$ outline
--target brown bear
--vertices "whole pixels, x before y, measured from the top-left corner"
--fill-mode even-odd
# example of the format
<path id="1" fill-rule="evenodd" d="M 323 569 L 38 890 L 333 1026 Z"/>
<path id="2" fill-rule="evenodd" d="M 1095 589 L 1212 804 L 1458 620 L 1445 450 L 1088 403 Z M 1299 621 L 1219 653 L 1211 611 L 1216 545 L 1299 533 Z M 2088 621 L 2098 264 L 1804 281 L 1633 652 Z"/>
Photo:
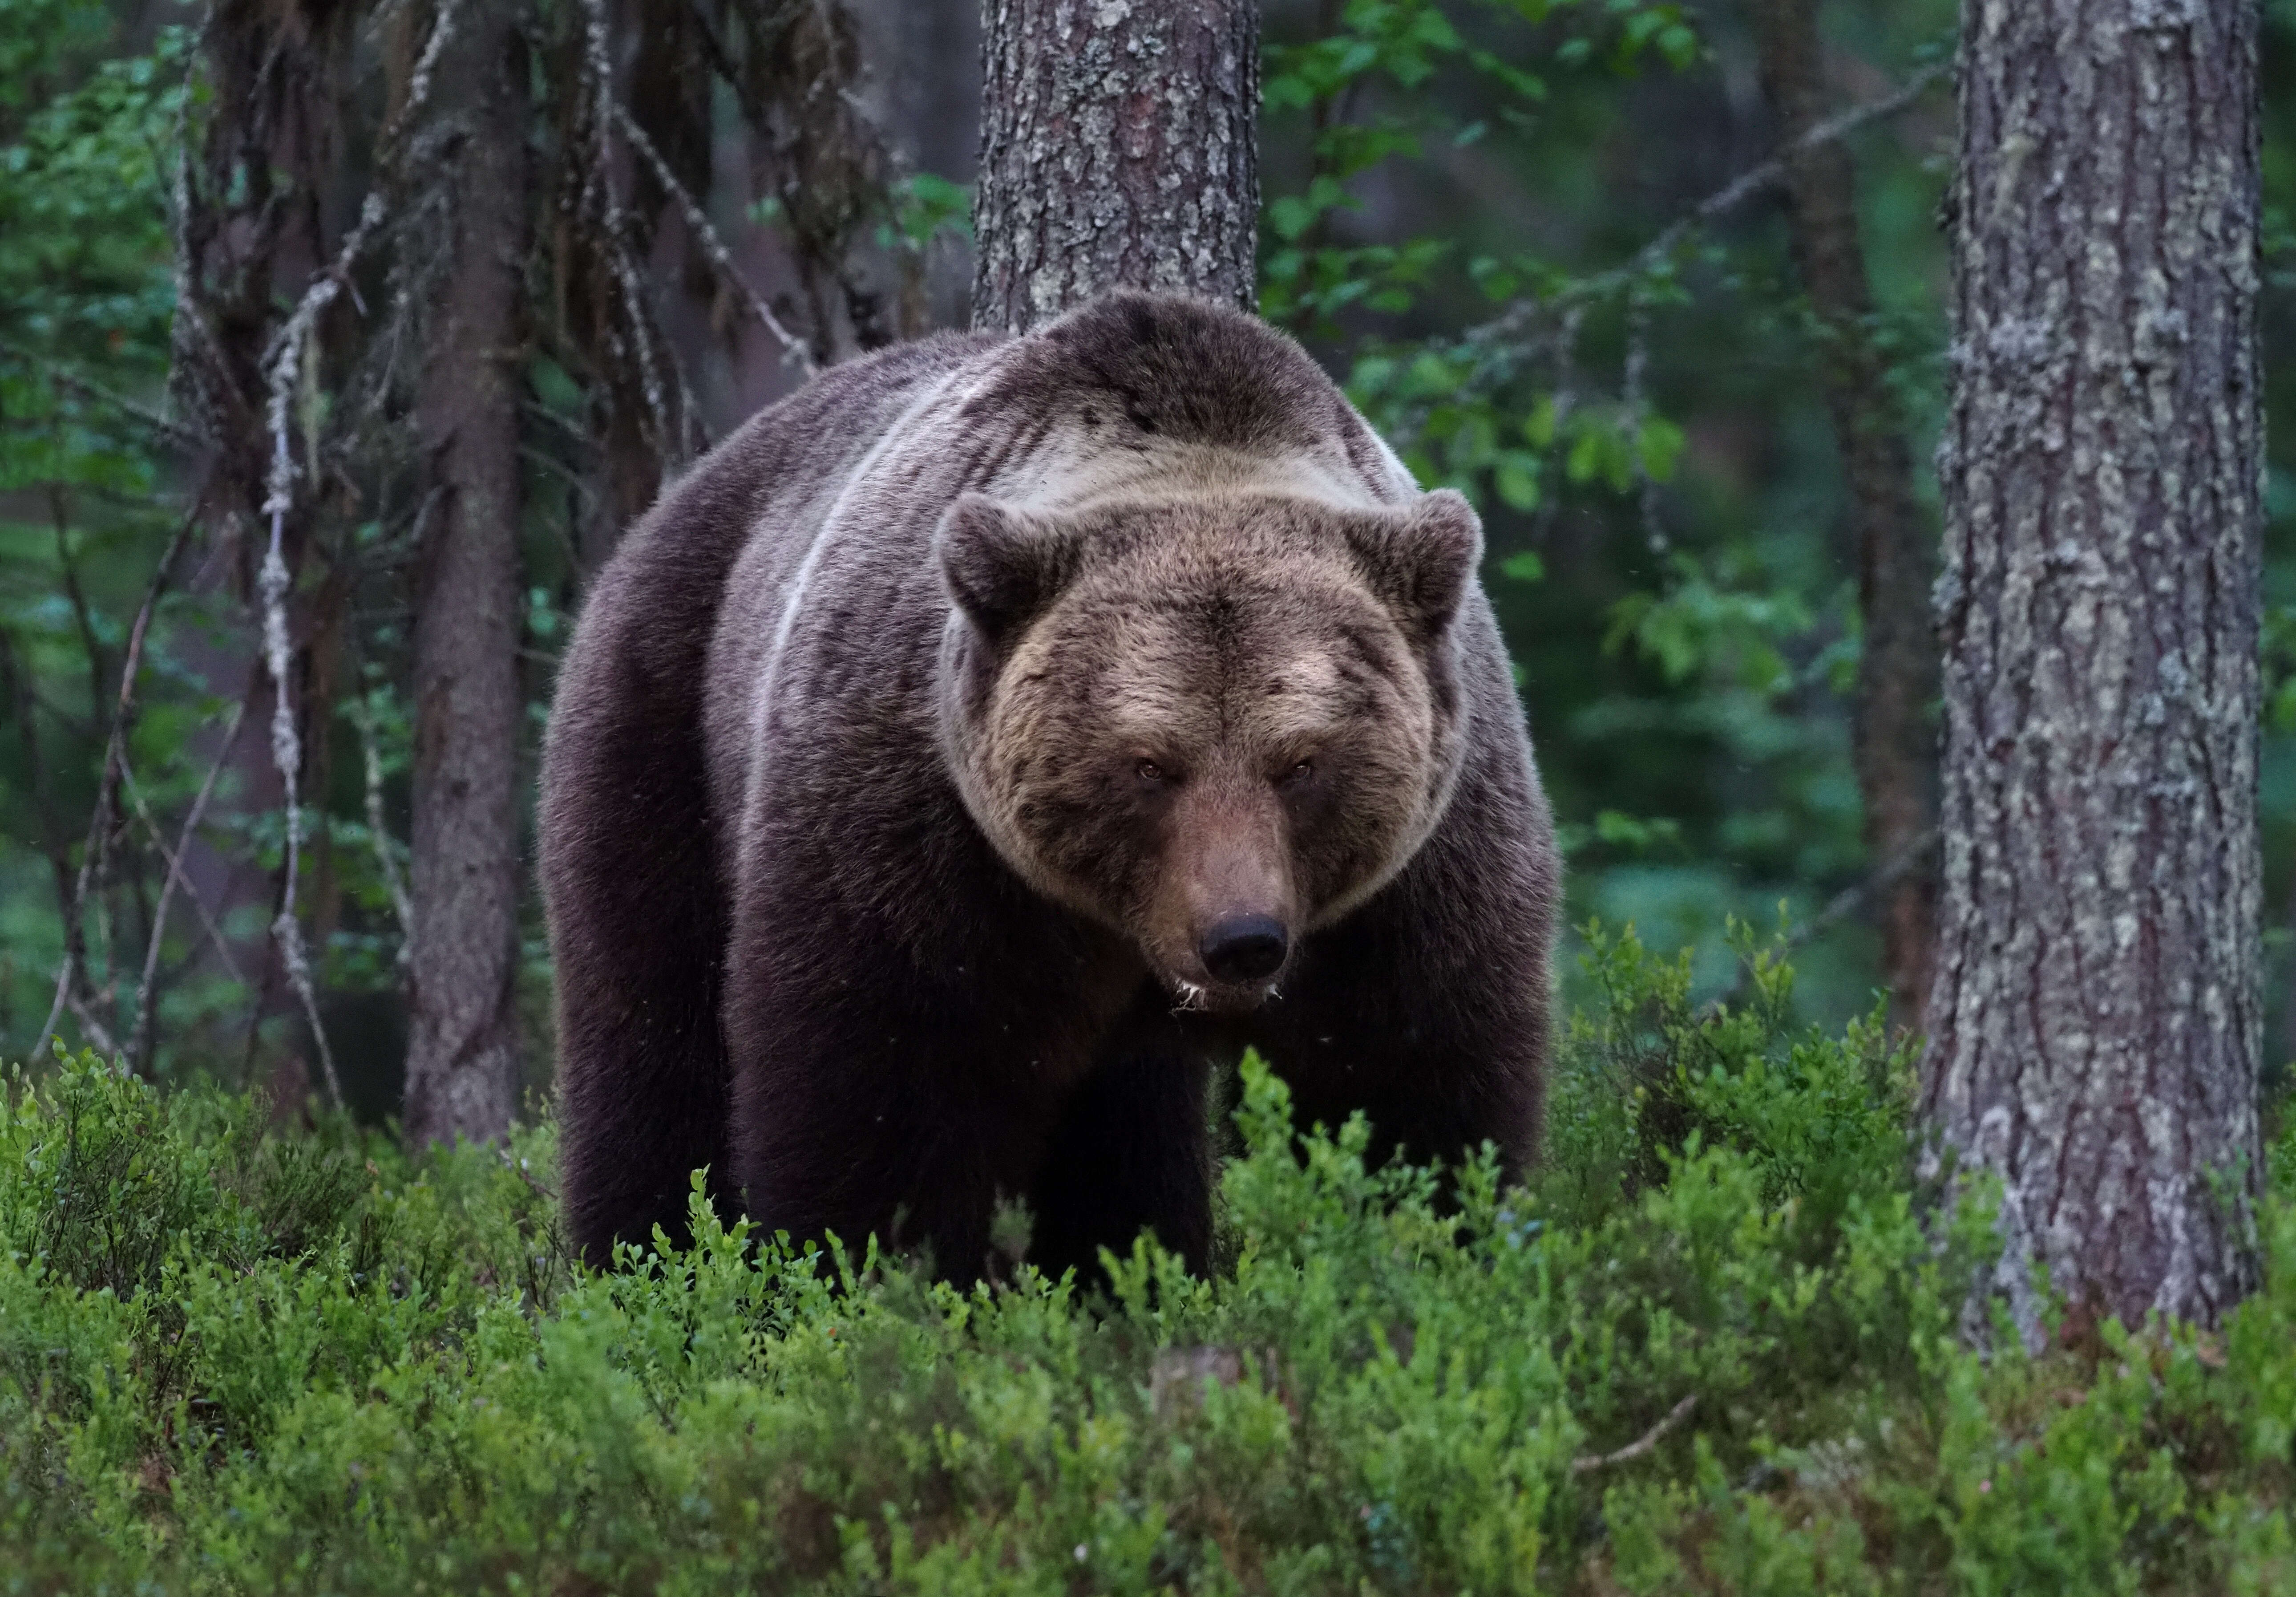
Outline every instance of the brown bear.
<path id="1" fill-rule="evenodd" d="M 1457 493 L 1425 492 L 1294 342 L 1243 314 L 1182 298 L 1120 293 L 1017 339 L 940 335 L 838 367 L 748 423 L 671 487 L 599 575 L 562 671 L 542 773 L 541 855 L 557 978 L 563 1179 L 574 1238 L 590 1257 L 684 1223 L 691 1171 L 709 1165 L 715 1200 L 775 1231 L 923 1247 L 943 1275 L 979 1276 L 999 1198 L 1024 1198 L 1035 1218 L 1030 1259 L 1055 1273 L 1148 1229 L 1200 1270 L 1210 1240 L 1207 1081 L 1249 1044 L 1289 1083 L 1302 1124 L 1367 1112 L 1377 1153 L 1453 1160 L 1491 1140 L 1511 1171 L 1530 1156 L 1539 1122 L 1559 865 L 1507 657 L 1476 576 L 1480 530 Z"/>

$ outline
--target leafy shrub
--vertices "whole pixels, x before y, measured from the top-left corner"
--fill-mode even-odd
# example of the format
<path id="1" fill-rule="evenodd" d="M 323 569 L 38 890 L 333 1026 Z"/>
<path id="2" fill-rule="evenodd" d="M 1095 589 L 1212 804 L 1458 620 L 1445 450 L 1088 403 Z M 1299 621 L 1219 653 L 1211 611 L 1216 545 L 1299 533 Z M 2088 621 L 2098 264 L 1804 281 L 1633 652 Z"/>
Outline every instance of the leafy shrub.
<path id="1" fill-rule="evenodd" d="M 2267 1285 L 2218 1336 L 2152 1326 L 2074 1352 L 1972 1354 L 1956 1334 L 1991 1234 L 1981 1204 L 1951 1207 L 1915 1181 L 1903 1057 L 1869 1024 L 1834 1040 L 1785 1031 L 1787 970 L 1757 960 L 1742 1009 L 1693 1011 L 1685 965 L 1651 959 L 1630 937 L 1595 941 L 1589 970 L 1605 1001 L 1574 1022 L 1554 1086 L 1548 1159 L 1526 1189 L 1502 1191 L 1488 1162 L 1460 1171 L 1442 1202 L 1429 1172 L 1365 1168 L 1361 1123 L 1295 1136 L 1283 1083 L 1248 1065 L 1222 1196 L 1230 1268 L 1200 1281 L 1144 1239 L 1094 1297 L 1024 1269 L 1005 1288 L 957 1293 L 864 1246 L 800 1250 L 693 1206 L 694 1240 L 593 1275 L 572 1267 L 557 1235 L 547 1128 L 414 1164 L 340 1127 L 283 1131 L 250 1101 L 206 1091 L 159 1094 L 86 1057 L 37 1082 L 17 1077 L 0 1124 L 0 1589 L 11 1592 L 1235 1591 L 1302 1592 L 2281 1591 L 2296 1582 L 2296 1206 L 2285 1137 L 2263 1224 Z"/>

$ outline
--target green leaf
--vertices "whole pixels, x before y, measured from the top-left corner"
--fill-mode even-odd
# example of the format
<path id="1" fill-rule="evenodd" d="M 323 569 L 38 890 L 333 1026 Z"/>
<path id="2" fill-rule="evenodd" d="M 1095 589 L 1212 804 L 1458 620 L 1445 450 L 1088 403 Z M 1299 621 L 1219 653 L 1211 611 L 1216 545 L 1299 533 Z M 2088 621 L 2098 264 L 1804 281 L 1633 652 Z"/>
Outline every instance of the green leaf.
<path id="1" fill-rule="evenodd" d="M 1494 470 L 1494 484 L 1501 498 L 1513 508 L 1526 513 L 1535 509 L 1540 501 L 1541 494 L 1536 458 L 1517 451 L 1504 452 Z M 1538 564 L 1536 556 L 1527 556 L 1534 566 Z M 1531 580 L 1538 573 L 1533 571 Z"/>
<path id="2" fill-rule="evenodd" d="M 1643 469 L 1652 481 L 1663 483 L 1670 481 L 1685 441 L 1683 430 L 1672 422 L 1653 415 L 1644 417 L 1640 431 L 1639 449 Z"/>

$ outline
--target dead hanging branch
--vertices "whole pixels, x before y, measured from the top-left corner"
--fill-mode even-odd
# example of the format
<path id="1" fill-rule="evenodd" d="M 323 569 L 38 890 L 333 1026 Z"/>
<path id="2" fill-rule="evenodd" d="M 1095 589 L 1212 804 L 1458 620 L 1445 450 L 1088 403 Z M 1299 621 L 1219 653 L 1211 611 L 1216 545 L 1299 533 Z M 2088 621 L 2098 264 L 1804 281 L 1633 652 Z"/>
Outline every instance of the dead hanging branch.
<path id="1" fill-rule="evenodd" d="M 279 908 L 271 926 L 285 973 L 305 1012 L 332 1106 L 340 1110 L 345 1101 L 319 1010 L 308 952 L 297 909 L 299 857 L 305 830 L 299 790 L 301 751 L 291 687 L 292 652 L 284 604 L 292 583 L 283 555 L 283 523 L 289 499 L 282 490 L 265 506 L 271 517 L 270 538 L 258 582 L 263 605 L 264 654 L 275 689 L 270 742 L 274 764 L 283 782 L 284 856 Z M 284 424 L 275 427 L 274 483 L 292 482 Z"/>
<path id="2" fill-rule="evenodd" d="M 584 0 L 580 12 L 583 99 L 579 139 L 588 152 L 578 200 L 578 221 L 589 238 L 591 251 L 611 281 L 621 311 L 619 338 L 627 341 L 629 364 L 635 367 L 652 434 L 651 447 L 657 462 L 665 467 L 685 457 L 692 409 L 685 406 L 679 425 L 673 426 L 664 375 L 665 364 L 629 244 L 630 217 L 615 189 L 611 144 L 619 104 L 609 49 L 610 27 L 603 0 Z"/>
<path id="3" fill-rule="evenodd" d="M 874 248 L 876 224 L 894 218 L 896 188 L 908 174 L 902 153 L 861 102 L 865 70 L 854 17 L 842 0 L 732 0 L 748 41 L 743 59 L 737 63 L 711 27 L 701 31 L 712 64 L 734 84 L 746 115 L 774 156 L 771 185 L 811 325 L 813 354 L 824 365 L 922 331 L 923 253 L 894 227 L 889 251 Z"/>
<path id="4" fill-rule="evenodd" d="M 357 221 L 344 237 L 332 261 L 315 277 L 272 341 L 263 363 L 271 460 L 262 510 L 269 523 L 267 544 L 256 584 L 261 604 L 264 658 L 275 689 L 269 746 L 283 787 L 284 854 L 279 909 L 271 927 L 285 973 L 304 1012 L 332 1107 L 341 1109 L 345 1099 L 317 1002 L 308 950 L 297 909 L 305 824 L 299 792 L 302 750 L 291 687 L 293 648 L 285 603 L 294 582 L 285 556 L 285 523 L 293 506 L 298 471 L 289 443 L 290 411 L 308 380 L 320 317 L 347 289 L 368 244 L 382 226 L 390 209 L 381 182 L 365 195 Z M 455 26 L 452 0 L 443 0 L 414 72 L 406 102 L 381 136 L 383 148 L 392 151 L 425 107 L 439 60 Z"/>
<path id="5" fill-rule="evenodd" d="M 244 722 L 245 701 L 234 707 L 217 753 L 184 821 L 172 852 L 168 849 L 146 811 L 144 818 L 165 857 L 168 871 L 152 918 L 151 930 L 136 997 L 135 1023 L 128 1053 L 131 1067 L 142 1074 L 150 1068 L 156 1006 L 158 968 L 176 890 L 184 878 L 184 860 L 196 836 L 209 801 Z M 233 981 L 244 984 L 226 939 L 197 893 L 186 886 L 215 950 Z"/>
<path id="6" fill-rule="evenodd" d="M 284 554 L 284 530 L 297 474 L 289 443 L 289 416 L 293 397 L 300 389 L 305 356 L 321 313 L 340 292 L 366 238 L 381 221 L 385 209 L 380 190 L 368 193 L 358 222 L 346 238 L 333 266 L 310 285 L 275 341 L 273 358 L 267 363 L 268 420 L 273 452 L 264 512 L 269 522 L 268 541 L 257 581 L 261 604 L 264 656 L 274 689 L 269 747 L 282 785 L 284 829 L 283 885 L 272 930 L 285 974 L 304 1010 L 332 1107 L 341 1109 L 344 1099 L 316 999 L 308 953 L 296 905 L 304 824 L 299 792 L 301 745 L 291 687 L 293 650 L 285 605 L 293 581 Z"/>
<path id="7" fill-rule="evenodd" d="M 1661 519 L 1658 485 L 1648 467 L 1645 438 L 1651 413 L 1647 390 L 1650 348 L 1650 308 L 1646 296 L 1630 292 L 1628 310 L 1628 342 L 1622 378 L 1621 399 L 1630 431 L 1628 446 L 1639 519 L 1649 554 L 1655 557 L 1664 556 L 1669 545 Z"/>
<path id="8" fill-rule="evenodd" d="M 1552 296 L 1521 296 L 1493 318 L 1466 331 L 1457 343 L 1472 358 L 1468 385 L 1488 386 L 1510 375 L 1522 358 L 1546 342 L 1538 331 L 1543 322 L 1569 309 L 1624 294 L 1665 265 L 1698 230 L 1713 223 L 1758 194 L 1784 181 L 1794 159 L 1806 152 L 1840 141 L 1876 122 L 1891 119 L 1912 107 L 1952 70 L 1950 62 L 1942 60 L 1919 70 L 1891 93 L 1847 109 L 1822 121 L 1698 203 L 1661 230 L 1623 264 L 1570 284 Z"/>
<path id="9" fill-rule="evenodd" d="M 383 802 L 383 773 L 373 722 L 372 707 L 363 696 L 350 700 L 350 715 L 361 741 L 365 786 L 365 810 L 371 844 L 401 933 L 397 962 L 402 972 L 409 967 L 413 956 L 414 919 L 408 886 L 400 869 L 386 823 Z"/>
<path id="10" fill-rule="evenodd" d="M 0 356 L 37 368 L 55 385 L 133 422 L 163 445 L 188 453 L 203 447 L 209 441 L 202 433 L 144 404 L 85 377 L 55 360 L 0 342 Z"/>
<path id="11" fill-rule="evenodd" d="M 1816 915 L 1791 928 L 1779 942 L 1776 953 L 1783 959 L 1854 915 L 1860 913 L 1871 901 L 1883 896 L 1913 872 L 1923 868 L 1939 841 L 1940 829 L 1932 824 L 1868 874 L 1834 895 Z M 1752 967 L 1743 965 L 1731 987 L 1708 1003 L 1700 1017 L 1710 1019 L 1726 1008 L 1742 1000 L 1752 982 Z"/>
<path id="12" fill-rule="evenodd" d="M 32 1053 L 35 1059 L 45 1052 L 62 1014 L 69 1008 L 103 1053 L 118 1054 L 117 1044 L 87 1007 L 81 988 L 86 964 L 85 915 L 88 897 L 99 873 L 107 842 L 118 823 L 119 787 L 125 770 L 127 738 L 135 719 L 136 686 L 151 622 L 195 526 L 195 518 L 187 516 L 179 522 L 147 587 L 130 629 L 94 805 L 70 898 L 63 907 L 65 951 L 50 1012 Z"/>
<path id="13" fill-rule="evenodd" d="M 1635 1461 L 1653 1453 L 1663 1439 L 1690 1417 L 1699 1402 L 1696 1393 L 1684 1397 L 1663 1417 L 1636 1440 L 1613 1452 L 1603 1454 L 1580 1456 L 1572 1460 L 1569 1469 L 1573 1477 Z"/>
<path id="14" fill-rule="evenodd" d="M 732 255 L 700 203 L 678 179 L 666 161 L 625 105 L 618 100 L 611 103 L 616 119 L 631 147 L 644 159 L 667 193 L 677 203 L 691 232 L 730 290 L 742 296 L 757 319 L 783 349 L 784 363 L 795 366 L 808 380 L 817 375 L 817 367 L 804 341 L 791 333 L 742 276 Z"/>

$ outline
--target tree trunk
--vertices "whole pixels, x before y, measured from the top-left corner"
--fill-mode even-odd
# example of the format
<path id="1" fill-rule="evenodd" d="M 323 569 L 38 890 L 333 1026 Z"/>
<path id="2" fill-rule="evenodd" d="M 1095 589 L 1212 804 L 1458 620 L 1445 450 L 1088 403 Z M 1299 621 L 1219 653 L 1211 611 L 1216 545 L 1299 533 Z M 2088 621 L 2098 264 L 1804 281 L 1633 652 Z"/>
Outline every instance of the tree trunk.
<path id="1" fill-rule="evenodd" d="M 1787 169 L 1795 258 L 1823 338 L 1821 380 L 1848 484 L 1865 636 L 1856 696 L 1855 756 L 1869 861 L 1890 878 L 1876 900 L 1892 1025 L 1919 1025 L 1927 992 L 1935 917 L 1936 736 L 1929 717 L 1939 675 L 1930 607 L 1931 550 L 1918 507 L 1904 419 L 1890 391 L 1886 361 L 1868 334 L 1872 302 L 1857 218 L 1853 161 L 1839 140 L 1796 152 Z M 1789 150 L 1827 114 L 1815 0 L 1760 0 L 1754 9 L 1764 82 Z"/>
<path id="2" fill-rule="evenodd" d="M 1258 72 L 1256 0 L 984 0 L 982 129 L 975 212 L 976 260 L 972 319 L 976 331 L 1022 331 L 1108 288 L 1122 286 L 1187 292 L 1250 309 L 1255 304 Z"/>
<path id="3" fill-rule="evenodd" d="M 411 1009 L 405 1131 L 412 1143 L 501 1138 L 508 1130 L 518 1083 L 514 1003 L 520 868 L 516 778 L 522 708 L 518 679 L 519 319 L 528 237 L 527 69 L 517 0 L 478 0 L 460 13 L 434 95 L 438 104 L 468 124 L 441 165 L 453 174 L 450 259 L 431 316 L 417 418 L 437 499 L 417 553 L 415 580 Z"/>
<path id="4" fill-rule="evenodd" d="M 2038 1261 L 2079 1318 L 2161 1310 L 2212 1322 L 2255 1283 L 2251 1205 L 2259 1185 L 2259 912 L 2257 792 L 2260 424 L 2256 317 L 2259 190 L 2255 7 L 2251 0 L 2067 0 L 2047 6 L 1965 0 L 1962 25 L 1960 168 L 1954 193 L 1955 391 L 1940 466 L 1947 513 L 1946 568 L 1937 596 L 1944 651 L 1943 891 L 1924 1102 L 1948 1146 L 2004 1180 L 2005 1286 L 2029 1338 L 2038 1319 L 2026 1270 Z"/>

